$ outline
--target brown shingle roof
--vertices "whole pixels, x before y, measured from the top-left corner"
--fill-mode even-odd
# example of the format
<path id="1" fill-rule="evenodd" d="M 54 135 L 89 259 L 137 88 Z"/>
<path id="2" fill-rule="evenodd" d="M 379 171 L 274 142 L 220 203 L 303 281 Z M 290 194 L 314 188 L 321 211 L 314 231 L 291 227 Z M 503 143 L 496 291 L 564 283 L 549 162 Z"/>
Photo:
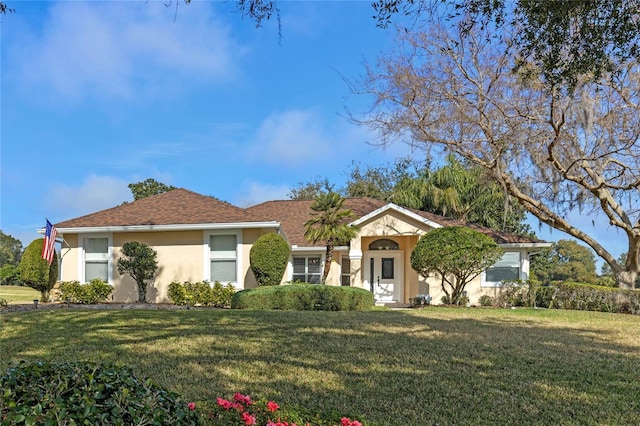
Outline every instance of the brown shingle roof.
<path id="1" fill-rule="evenodd" d="M 307 247 L 311 245 L 304 237 L 304 225 L 310 218 L 312 200 L 280 200 L 278 201 L 270 201 L 250 207 L 246 210 L 266 220 L 274 220 L 280 222 L 285 235 L 291 245 L 296 245 L 300 247 Z M 491 237 L 499 244 L 525 244 L 542 242 L 539 240 L 506 233 L 456 220 L 449 219 L 432 213 L 410 209 L 406 209 L 419 216 L 443 226 L 468 226 Z M 370 198 L 345 198 L 344 208 L 351 209 L 354 214 L 353 221 L 387 205 L 385 202 Z"/>
<path id="2" fill-rule="evenodd" d="M 227 203 L 181 188 L 167 192 L 80 217 L 61 222 L 54 225 L 59 229 L 68 228 L 149 225 L 171 225 L 244 222 L 260 222 L 259 218 L 245 210 Z"/>

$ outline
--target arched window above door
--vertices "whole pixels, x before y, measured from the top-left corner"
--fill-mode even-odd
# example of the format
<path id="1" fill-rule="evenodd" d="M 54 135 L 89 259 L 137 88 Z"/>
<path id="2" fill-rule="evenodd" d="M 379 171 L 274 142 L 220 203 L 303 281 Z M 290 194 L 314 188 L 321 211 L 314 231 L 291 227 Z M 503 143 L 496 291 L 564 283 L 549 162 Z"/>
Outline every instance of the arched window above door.
<path id="1" fill-rule="evenodd" d="M 373 241 L 369 246 L 369 250 L 399 250 L 399 246 L 398 243 L 392 240 L 388 239 L 380 239 Z"/>

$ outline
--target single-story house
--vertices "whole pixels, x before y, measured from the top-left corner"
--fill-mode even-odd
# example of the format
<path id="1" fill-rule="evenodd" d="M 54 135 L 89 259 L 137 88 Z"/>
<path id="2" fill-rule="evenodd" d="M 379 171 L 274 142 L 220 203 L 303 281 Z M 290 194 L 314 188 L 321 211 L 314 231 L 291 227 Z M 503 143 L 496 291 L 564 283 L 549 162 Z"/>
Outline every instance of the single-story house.
<path id="1" fill-rule="evenodd" d="M 147 301 L 159 303 L 169 302 L 167 292 L 170 282 L 201 281 L 231 283 L 239 290 L 257 286 L 249 265 L 249 255 L 253 242 L 266 233 L 280 233 L 291 246 L 291 255 L 282 283 L 294 281 L 320 283 L 326 247 L 320 243 L 313 245 L 304 238 L 304 224 L 309 220 L 311 200 L 268 201 L 245 209 L 184 189 L 175 190 L 55 224 L 62 239 L 60 280 L 87 282 L 95 278 L 102 278 L 114 287 L 113 302 L 134 302 L 137 298 L 137 287 L 131 277 L 119 275 L 116 264 L 123 244 L 130 241 L 139 241 L 152 247 L 157 253 L 159 271 L 154 284 L 148 288 Z M 343 207 L 351 209 L 355 217 L 351 223 L 357 226 L 358 232 L 348 246 L 336 247 L 327 285 L 361 287 L 372 291 L 378 303 L 405 304 L 418 295 L 430 295 L 436 304 L 443 296 L 439 281 L 431 277 L 421 277 L 410 267 L 410 255 L 420 236 L 434 228 L 463 224 L 434 214 L 409 209 L 369 198 L 347 198 Z M 494 296 L 504 279 L 527 279 L 529 275 L 529 255 L 550 243 L 466 224 L 490 236 L 506 251 L 502 259 L 466 287 L 471 303 L 476 303 L 483 294 Z"/>

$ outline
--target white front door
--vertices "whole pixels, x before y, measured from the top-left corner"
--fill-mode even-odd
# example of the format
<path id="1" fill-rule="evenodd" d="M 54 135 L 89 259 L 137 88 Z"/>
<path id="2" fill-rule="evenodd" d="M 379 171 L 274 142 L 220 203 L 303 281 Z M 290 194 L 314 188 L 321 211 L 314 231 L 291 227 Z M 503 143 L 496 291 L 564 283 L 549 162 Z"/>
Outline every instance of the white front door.
<path id="1" fill-rule="evenodd" d="M 385 250 L 378 252 L 371 252 L 366 255 L 365 264 L 367 269 L 365 287 L 373 292 L 376 302 L 386 303 L 403 301 L 403 255 L 401 251 L 389 251 Z"/>

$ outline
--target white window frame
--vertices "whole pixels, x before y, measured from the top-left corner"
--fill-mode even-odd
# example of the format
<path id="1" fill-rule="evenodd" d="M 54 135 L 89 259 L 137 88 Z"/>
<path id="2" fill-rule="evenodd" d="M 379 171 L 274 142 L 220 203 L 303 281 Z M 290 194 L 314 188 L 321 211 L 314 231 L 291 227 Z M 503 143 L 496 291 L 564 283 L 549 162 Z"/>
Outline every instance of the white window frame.
<path id="1" fill-rule="evenodd" d="M 518 279 L 522 279 L 523 273 L 523 267 L 524 253 L 521 251 L 506 251 L 501 258 L 497 263 L 501 261 L 503 257 L 509 254 L 517 254 L 519 259 L 518 264 Z M 481 287 L 502 287 L 503 284 L 502 281 L 497 282 L 495 281 L 488 281 L 486 277 L 486 270 L 481 273 Z M 486 269 L 489 269 L 496 265 L 494 265 Z"/>
<path id="2" fill-rule="evenodd" d="M 340 286 L 343 286 L 343 277 L 348 276 L 349 278 L 349 282 L 348 286 L 351 286 L 352 282 L 351 281 L 351 269 L 350 271 L 351 258 L 347 255 L 343 255 L 341 256 L 340 269 Z M 345 271 L 344 264 L 344 259 L 348 260 L 349 264 L 349 269 Z"/>
<path id="3" fill-rule="evenodd" d="M 229 229 L 227 230 L 217 230 L 205 231 L 203 237 L 203 280 L 213 283 L 211 275 L 211 261 L 215 259 L 220 260 L 231 260 L 231 258 L 215 258 L 211 256 L 210 239 L 211 236 L 222 235 L 234 235 L 236 238 L 236 254 L 235 258 L 236 266 L 236 281 L 230 283 L 237 289 L 241 289 L 242 276 L 242 230 L 234 229 Z M 228 282 L 220 283 L 227 286 Z"/>
<path id="4" fill-rule="evenodd" d="M 293 258 L 305 258 L 307 259 L 311 257 L 318 257 L 320 260 L 319 285 L 321 282 L 324 266 L 324 255 L 320 252 L 298 252 L 296 253 L 292 253 L 289 264 L 289 280 L 293 282 L 294 271 Z M 309 273 L 308 272 L 308 259 L 305 266 L 305 273 L 304 275 L 308 277 Z"/>
<path id="5" fill-rule="evenodd" d="M 113 281 L 113 239 L 112 234 L 79 234 L 78 248 L 79 252 L 78 259 L 78 280 L 82 283 L 86 283 L 85 270 L 86 260 L 85 241 L 87 239 L 102 238 L 107 238 L 107 266 L 108 284 L 112 285 Z"/>

